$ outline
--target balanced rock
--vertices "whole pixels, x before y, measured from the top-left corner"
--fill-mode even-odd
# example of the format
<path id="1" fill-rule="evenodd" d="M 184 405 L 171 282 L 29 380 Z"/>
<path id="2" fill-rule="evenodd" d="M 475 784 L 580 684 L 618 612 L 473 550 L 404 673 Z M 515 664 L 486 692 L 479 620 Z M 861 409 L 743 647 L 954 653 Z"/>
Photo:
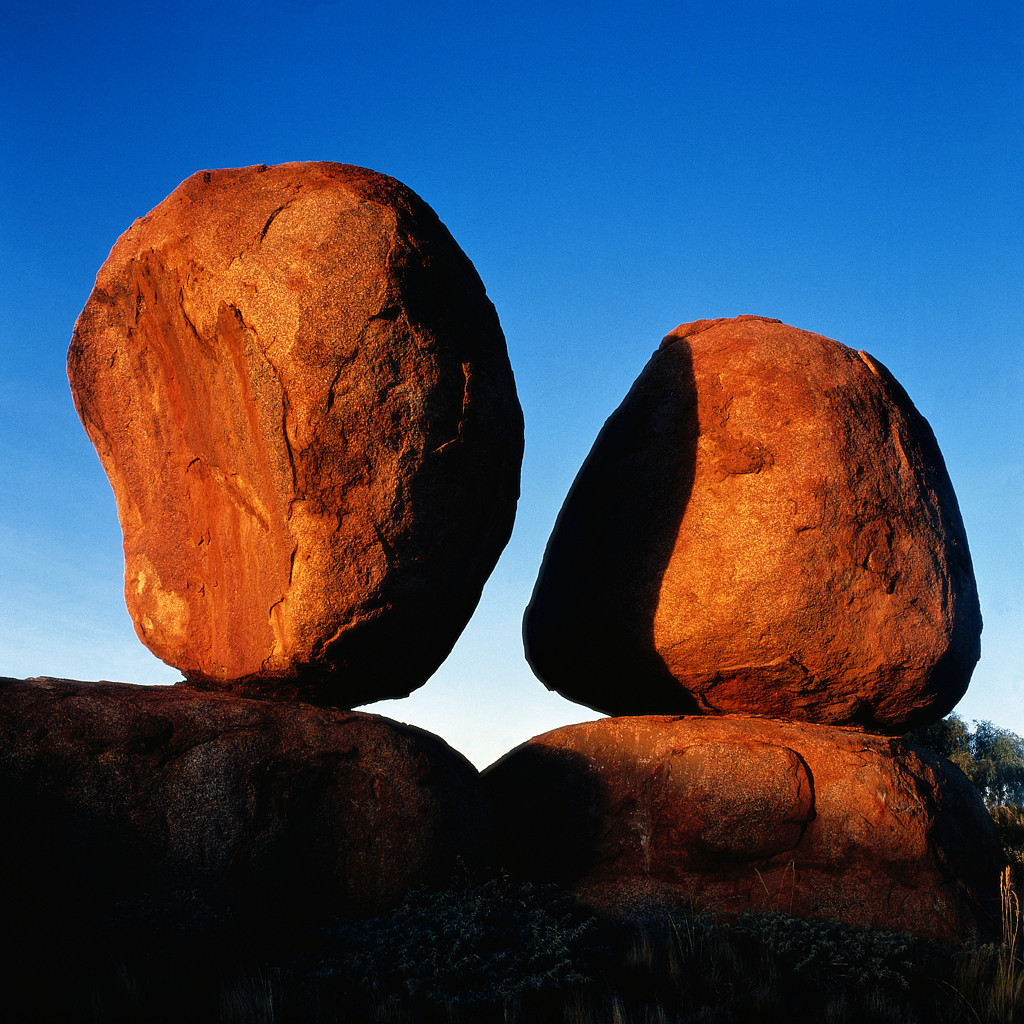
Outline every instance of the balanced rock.
<path id="1" fill-rule="evenodd" d="M 529 661 L 542 681 L 567 697 L 609 714 L 738 713 L 837 724 L 854 723 L 892 734 L 943 716 L 963 695 L 980 652 L 981 617 L 967 542 L 955 496 L 933 434 L 902 388 L 879 362 L 834 341 L 766 318 L 749 316 L 684 324 L 666 337 L 617 411 L 607 421 L 570 491 L 549 542 L 523 628 Z"/>
<path id="2" fill-rule="evenodd" d="M 645 902 L 653 907 L 686 901 L 716 913 L 773 910 L 867 927 L 908 931 L 957 943 L 974 934 L 988 935 L 997 917 L 1001 852 L 995 829 L 976 790 L 959 770 L 933 752 L 893 739 L 830 727 L 734 717 L 636 717 L 605 719 L 554 730 L 519 746 L 482 775 L 495 823 L 496 845 L 509 872 L 535 880 L 554 881 L 574 887 L 579 897 L 607 913 L 643 917 Z"/>
<path id="3" fill-rule="evenodd" d="M 452 649 L 511 530 L 519 488 L 524 426 L 501 328 L 473 266 L 429 207 L 401 183 L 366 169 L 330 163 L 295 163 L 203 172 L 192 176 L 118 240 L 75 327 L 67 364 L 76 407 L 114 489 L 124 538 L 126 600 L 138 634 L 149 648 L 194 683 L 345 706 L 406 694 L 423 683 Z"/>
<path id="4" fill-rule="evenodd" d="M 312 913 L 370 915 L 392 908 L 413 886 L 449 883 L 458 871 L 483 859 L 487 836 L 486 813 L 476 769 L 435 735 L 373 715 L 251 699 L 223 693 L 198 694 L 182 686 L 147 687 L 113 683 L 0 679 L 0 818 L 5 824 L 0 852 L 0 905 L 22 909 L 18 916 L 99 912 L 118 901 L 191 889 L 255 914 L 285 919 Z"/>

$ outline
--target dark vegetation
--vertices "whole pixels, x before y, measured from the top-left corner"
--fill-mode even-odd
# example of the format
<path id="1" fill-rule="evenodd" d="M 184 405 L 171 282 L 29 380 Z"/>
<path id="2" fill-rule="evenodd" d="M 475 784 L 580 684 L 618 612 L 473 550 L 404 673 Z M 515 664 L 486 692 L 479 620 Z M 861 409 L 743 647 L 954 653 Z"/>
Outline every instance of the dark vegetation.
<path id="1" fill-rule="evenodd" d="M 916 730 L 906 736 L 910 741 L 931 748 L 951 761 L 964 772 L 980 793 L 998 829 L 1007 861 L 1012 868 L 1018 891 L 1024 878 L 1024 738 L 986 722 L 977 722 L 973 731 L 954 713 L 933 725 Z"/>
<path id="2" fill-rule="evenodd" d="M 6 949 L 5 1018 L 18 1021 L 189 1022 L 193 1024 L 323 1024 L 348 1021 L 387 1024 L 523 1024 L 548 1021 L 569 1024 L 713 1024 L 737 1021 L 933 1024 L 1010 1021 L 1024 1009 L 1024 971 L 1008 945 L 950 949 L 903 934 L 860 930 L 832 923 L 795 919 L 781 913 L 749 914 L 727 922 L 693 911 L 636 928 L 615 927 L 592 918 L 557 888 L 495 879 L 443 892 L 415 892 L 387 918 L 357 922 L 332 922 L 302 934 L 257 935 L 192 893 L 122 905 L 98 926 L 73 928 L 56 940 Z"/>
<path id="3" fill-rule="evenodd" d="M 471 880 L 444 892 L 416 891 L 386 917 L 361 921 L 255 922 L 190 890 L 119 904 L 100 920 L 65 920 L 42 927 L 6 928 L 1 951 L 4 1018 L 13 1021 L 136 1022 L 148 1024 L 324 1024 L 350 1021 L 371 1024 L 722 1024 L 741 1021 L 924 1024 L 992 1024 L 1024 1020 L 1024 965 L 1018 952 L 1019 908 L 1008 873 L 1004 880 L 1004 943 L 953 949 L 898 933 L 871 931 L 773 913 L 750 914 L 726 921 L 694 910 L 628 927 L 596 919 L 555 886 L 516 882 L 503 876 Z M 1002 833 L 1010 865 L 1021 865 L 1024 844 L 1024 739 L 983 722 L 972 731 L 953 716 L 910 737 L 938 750 L 960 765 L 982 793 Z"/>

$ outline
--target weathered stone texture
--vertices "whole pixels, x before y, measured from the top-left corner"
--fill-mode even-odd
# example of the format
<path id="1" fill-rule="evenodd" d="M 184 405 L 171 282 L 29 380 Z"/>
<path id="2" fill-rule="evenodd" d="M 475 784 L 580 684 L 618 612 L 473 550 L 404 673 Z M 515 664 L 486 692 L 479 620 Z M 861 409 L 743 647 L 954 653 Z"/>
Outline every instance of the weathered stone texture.
<path id="1" fill-rule="evenodd" d="M 898 740 L 829 727 L 734 717 L 636 717 L 605 719 L 554 730 L 521 745 L 485 771 L 483 778 L 495 821 L 496 843 L 508 871 L 531 878 L 559 881 L 605 911 L 637 913 L 637 904 L 672 897 L 724 914 L 768 909 L 869 927 L 904 930 L 952 942 L 989 933 L 996 919 L 1001 852 L 995 829 L 978 794 L 960 771 L 936 754 Z"/>
<path id="2" fill-rule="evenodd" d="M 124 536 L 126 600 L 139 636 L 154 653 L 198 684 L 345 706 L 406 694 L 423 683 L 452 649 L 511 530 L 519 487 L 524 427 L 501 329 L 476 271 L 431 209 L 400 182 L 368 170 L 329 162 L 207 171 L 192 176 L 118 240 L 79 319 L 67 358 L 76 407 L 113 486 Z"/>
<path id="3" fill-rule="evenodd" d="M 284 919 L 310 914 L 377 914 L 395 905 L 413 886 L 445 883 L 485 856 L 487 817 L 476 769 L 433 734 L 372 715 L 166 687 L 68 681 L 0 679 L 0 816 L 5 828 L 0 852 L 0 904 L 30 917 L 45 913 L 99 912 L 119 900 L 193 889 L 260 918 L 261 912 Z"/>
<path id="4" fill-rule="evenodd" d="M 877 360 L 828 339 L 759 316 L 685 324 L 667 336 L 599 437 L 572 487 L 552 535 L 525 620 L 527 655 L 541 680 L 567 697 L 610 714 L 737 713 L 837 724 L 856 723 L 893 734 L 940 717 L 960 700 L 980 652 L 981 617 L 967 542 L 955 496 L 931 429 L 897 382 Z"/>

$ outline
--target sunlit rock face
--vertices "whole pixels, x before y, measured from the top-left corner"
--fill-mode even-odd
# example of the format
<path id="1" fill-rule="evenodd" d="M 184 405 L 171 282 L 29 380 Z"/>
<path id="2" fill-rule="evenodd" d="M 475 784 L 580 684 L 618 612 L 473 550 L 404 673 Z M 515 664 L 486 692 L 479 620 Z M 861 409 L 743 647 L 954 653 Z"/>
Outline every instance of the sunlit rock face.
<path id="1" fill-rule="evenodd" d="M 6 832 L 0 855 L 0 904 L 32 920 L 41 915 L 99 914 L 121 900 L 193 890 L 261 921 L 299 919 L 311 914 L 373 915 L 394 907 L 414 886 L 443 886 L 484 860 L 487 815 L 476 769 L 435 735 L 376 716 L 302 704 L 255 700 L 224 693 L 196 694 L 184 686 L 154 687 L 69 681 L 0 679 L 0 809 Z"/>
<path id="2" fill-rule="evenodd" d="M 964 775 L 944 758 L 899 740 L 833 727 L 737 717 L 634 717 L 602 719 L 553 731 L 522 744 L 484 772 L 483 781 L 490 800 L 502 866 L 515 875 L 565 884 L 604 913 L 640 918 L 690 901 L 700 908 L 723 913 L 770 910 L 876 928 L 904 930 L 953 943 L 991 934 L 997 920 L 1001 846 L 983 801 Z"/>
<path id="3" fill-rule="evenodd" d="M 430 208 L 401 183 L 369 170 L 331 163 L 298 163 L 204 172 L 192 176 L 118 240 L 75 327 L 67 365 L 77 409 L 113 487 L 124 537 L 126 602 L 142 642 L 195 684 L 346 706 L 406 694 L 423 683 L 452 649 L 511 530 L 519 487 L 524 427 L 501 328 L 475 269 Z"/>
<path id="4" fill-rule="evenodd" d="M 855 723 L 896 734 L 946 714 L 963 695 L 980 652 L 981 617 L 966 536 L 951 483 L 930 427 L 889 372 L 867 354 L 768 318 L 749 316 L 684 324 L 667 336 L 600 434 L 560 512 L 526 616 L 524 629 L 528 659 L 548 688 L 609 714 L 740 713 L 834 724 Z"/>

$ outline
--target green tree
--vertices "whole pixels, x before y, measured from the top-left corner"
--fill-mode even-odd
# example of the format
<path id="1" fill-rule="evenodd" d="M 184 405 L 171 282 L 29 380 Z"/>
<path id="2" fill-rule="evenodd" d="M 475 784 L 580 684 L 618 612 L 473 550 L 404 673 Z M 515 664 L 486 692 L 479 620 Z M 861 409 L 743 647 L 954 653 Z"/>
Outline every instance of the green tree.
<path id="1" fill-rule="evenodd" d="M 975 722 L 973 733 L 957 715 L 951 714 L 939 722 L 913 731 L 905 737 L 910 741 L 932 749 L 957 765 L 976 787 L 989 808 L 1004 806 L 1024 807 L 1024 739 L 1011 731 L 999 728 L 987 721 Z"/>
<path id="2" fill-rule="evenodd" d="M 906 739 L 914 743 L 931 749 L 956 764 L 973 781 L 971 772 L 973 759 L 971 752 L 971 734 L 965 722 L 955 714 L 951 714 L 932 725 L 918 728 L 907 734 Z"/>
<path id="3" fill-rule="evenodd" d="M 1008 805 L 1024 807 L 1024 739 L 1010 731 L 998 728 L 988 722 L 977 723 L 970 744 L 975 767 L 973 781 L 990 807 Z"/>

